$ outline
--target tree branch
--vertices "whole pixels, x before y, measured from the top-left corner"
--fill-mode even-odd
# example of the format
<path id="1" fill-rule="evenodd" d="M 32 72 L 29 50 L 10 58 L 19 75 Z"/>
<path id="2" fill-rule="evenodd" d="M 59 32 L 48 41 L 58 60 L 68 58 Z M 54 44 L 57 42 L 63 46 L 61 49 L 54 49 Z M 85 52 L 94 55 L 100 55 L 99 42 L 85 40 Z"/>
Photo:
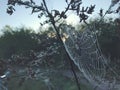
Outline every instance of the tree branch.
<path id="1" fill-rule="evenodd" d="M 44 5 L 46 9 L 46 13 L 47 12 L 49 17 L 50 17 L 51 22 L 56 32 L 58 38 L 60 42 L 61 42 L 64 49 L 69 59 L 70 64 L 71 68 L 72 71 L 75 78 L 78 89 L 79 90 L 81 90 L 78 79 L 77 75 L 74 69 L 73 62 L 70 57 L 66 50 L 63 42 L 60 35 L 58 28 L 56 27 L 54 17 L 50 14 L 46 4 L 45 0 L 43 0 Z M 65 12 L 66 13 L 69 8 L 69 6 L 68 6 Z"/>

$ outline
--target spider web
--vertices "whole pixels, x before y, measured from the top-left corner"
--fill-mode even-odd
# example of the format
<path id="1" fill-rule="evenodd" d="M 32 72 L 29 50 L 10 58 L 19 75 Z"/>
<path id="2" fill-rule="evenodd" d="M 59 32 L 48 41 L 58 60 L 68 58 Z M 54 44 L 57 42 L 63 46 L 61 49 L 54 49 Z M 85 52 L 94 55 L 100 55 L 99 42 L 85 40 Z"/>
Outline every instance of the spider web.
<path id="1" fill-rule="evenodd" d="M 1 77 L 0 80 L 0 90 L 8 90 L 3 84 Z"/>
<path id="2" fill-rule="evenodd" d="M 115 72 L 110 66 L 107 58 L 105 58 L 100 49 L 96 33 L 98 31 L 95 29 L 95 25 L 94 25 L 87 27 L 82 31 L 74 30 L 76 29 L 69 25 L 63 25 L 61 28 L 60 34 L 65 46 L 66 50 L 71 58 L 74 62 L 75 64 L 78 68 L 83 74 L 87 80 L 96 87 L 102 88 L 100 89 L 103 90 L 113 90 L 113 87 L 114 89 L 116 83 L 118 83 L 117 80 L 119 77 L 118 73 Z"/>

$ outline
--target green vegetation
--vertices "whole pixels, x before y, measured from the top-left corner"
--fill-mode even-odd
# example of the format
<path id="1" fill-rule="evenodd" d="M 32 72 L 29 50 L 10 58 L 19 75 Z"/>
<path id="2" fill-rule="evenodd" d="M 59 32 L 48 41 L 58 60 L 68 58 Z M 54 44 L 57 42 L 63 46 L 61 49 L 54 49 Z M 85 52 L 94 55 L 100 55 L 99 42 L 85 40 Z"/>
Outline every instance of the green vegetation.
<path id="1" fill-rule="evenodd" d="M 99 24 L 98 22 L 100 22 L 96 20 L 95 22 L 98 27 L 99 28 L 95 28 L 98 30 L 98 37 L 99 41 L 102 51 L 106 56 L 111 58 L 112 59 L 120 59 L 120 46 L 119 48 L 120 44 L 120 29 L 118 24 L 116 23 L 118 22 L 116 22 L 111 18 L 107 19 L 102 20 Z"/>
<path id="2" fill-rule="evenodd" d="M 35 49 L 37 44 L 37 39 L 36 41 L 34 37 L 35 33 L 33 32 L 34 31 L 26 28 L 26 30 L 23 26 L 23 28 L 18 28 L 18 30 L 14 30 L 8 26 L 6 26 L 3 30 L 3 34 L 0 38 L 0 57 L 6 59 L 10 58 L 12 55 L 16 54 L 25 53 L 29 51 L 30 50 Z"/>
<path id="3" fill-rule="evenodd" d="M 19 83 L 20 79 L 18 78 L 13 78 L 8 82 L 8 86 L 9 90 L 39 90 L 37 89 L 44 90 L 49 90 L 47 85 L 46 84 L 43 79 L 39 78 L 41 79 L 35 80 L 29 79 L 24 82 L 22 86 L 21 87 Z M 56 74 L 54 78 L 52 76 L 51 81 L 52 86 L 53 84 L 52 90 L 77 90 L 77 87 L 74 79 L 71 79 L 60 75 Z M 88 86 L 84 85 L 86 84 L 81 83 L 81 85 L 80 85 L 82 89 L 83 90 L 92 90 L 92 87 Z"/>
<path id="4" fill-rule="evenodd" d="M 0 56 L 1 60 L 0 64 L 2 65 L 0 72 L 2 72 L 0 74 L 5 71 L 5 65 L 4 67 L 2 61 L 4 61 L 4 66 L 5 64 L 5 63 L 9 63 L 12 65 L 17 66 L 21 66 L 28 67 L 31 61 L 38 60 L 36 59 L 40 59 L 43 61 L 38 65 L 40 66 L 39 68 L 51 70 L 57 70 L 55 71 L 64 70 L 68 70 L 70 69 L 68 59 L 65 52 L 54 31 L 51 27 L 47 30 L 43 32 L 41 32 L 35 33 L 32 29 L 24 28 L 26 27 L 16 28 L 12 28 L 9 26 L 5 26 L 7 27 L 3 28 L 3 33 L 0 38 Z M 90 24 L 91 24 L 95 23 L 97 26 L 98 33 L 97 33 L 100 44 L 103 54 L 112 59 L 111 62 L 115 63 L 114 64 L 110 64 L 112 65 L 119 64 L 120 54 L 120 34 L 118 26 L 117 27 L 118 24 L 111 19 L 102 20 L 100 24 L 98 19 L 95 20 L 90 22 Z M 41 90 L 48 90 L 48 88 L 45 84 L 44 79 L 34 80 L 29 79 L 24 81 L 22 86 L 19 86 L 19 84 L 20 78 L 11 78 L 8 82 L 8 84 L 9 90 L 36 90 L 40 89 Z M 77 90 L 76 84 L 74 79 L 68 78 L 67 76 L 63 76 L 54 73 L 50 75 L 51 82 L 55 87 L 56 88 L 62 88 L 59 90 Z M 81 83 L 80 82 L 82 90 L 90 90 L 91 87 Z M 38 55 L 42 53 L 43 56 L 41 57 L 37 57 Z M 79 26 L 84 28 L 86 26 Z"/>

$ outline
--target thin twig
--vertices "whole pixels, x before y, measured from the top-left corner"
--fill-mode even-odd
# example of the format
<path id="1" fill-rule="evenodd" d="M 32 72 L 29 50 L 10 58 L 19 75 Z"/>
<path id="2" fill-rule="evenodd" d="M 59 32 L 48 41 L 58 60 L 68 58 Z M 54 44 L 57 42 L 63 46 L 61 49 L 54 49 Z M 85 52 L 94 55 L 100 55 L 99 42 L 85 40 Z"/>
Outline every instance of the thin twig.
<path id="1" fill-rule="evenodd" d="M 61 38 L 58 28 L 56 27 L 54 17 L 50 14 L 46 4 L 45 0 L 43 0 L 43 3 L 46 9 L 46 13 L 47 12 L 49 17 L 50 17 L 51 22 L 55 30 L 59 40 L 62 44 L 65 51 L 69 59 L 70 64 L 71 68 L 72 71 L 75 78 L 78 89 L 79 90 L 81 90 L 78 79 L 77 75 L 74 69 L 73 61 L 71 59 L 64 46 L 64 44 Z M 68 6 L 67 10 L 69 8 Z M 68 10 L 64 11 L 67 12 L 67 11 Z"/>

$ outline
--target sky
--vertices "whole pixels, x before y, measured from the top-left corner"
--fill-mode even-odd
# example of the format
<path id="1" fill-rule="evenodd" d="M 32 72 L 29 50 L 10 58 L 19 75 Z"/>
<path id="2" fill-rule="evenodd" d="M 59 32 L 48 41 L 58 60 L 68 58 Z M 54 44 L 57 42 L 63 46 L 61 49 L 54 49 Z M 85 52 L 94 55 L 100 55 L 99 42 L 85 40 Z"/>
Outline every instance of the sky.
<path id="1" fill-rule="evenodd" d="M 0 29 L 2 29 L 5 25 L 9 25 L 13 27 L 25 26 L 30 27 L 36 30 L 40 27 L 40 21 L 37 17 L 38 14 L 32 14 L 31 16 L 31 9 L 25 9 L 24 6 L 20 7 L 22 6 L 17 6 L 15 7 L 16 11 L 12 14 L 14 15 L 8 15 L 6 12 L 7 5 L 5 4 L 7 4 L 7 0 L 0 0 Z M 106 10 L 108 9 L 111 3 L 111 0 L 82 0 L 83 2 L 82 6 L 90 6 L 92 3 L 92 5 L 96 4 L 95 14 L 96 13 L 98 13 L 101 8 L 105 9 Z M 48 5 L 50 9 L 55 9 L 53 8 L 60 10 L 64 10 L 64 9 L 66 5 L 64 1 L 66 0 L 45 0 L 47 1 L 47 5 Z M 70 12 L 69 18 L 66 20 L 70 23 L 72 22 L 76 23 L 77 21 L 76 22 L 77 17 L 76 17 L 71 13 Z M 39 5 L 40 1 L 41 0 L 35 0 Z"/>

